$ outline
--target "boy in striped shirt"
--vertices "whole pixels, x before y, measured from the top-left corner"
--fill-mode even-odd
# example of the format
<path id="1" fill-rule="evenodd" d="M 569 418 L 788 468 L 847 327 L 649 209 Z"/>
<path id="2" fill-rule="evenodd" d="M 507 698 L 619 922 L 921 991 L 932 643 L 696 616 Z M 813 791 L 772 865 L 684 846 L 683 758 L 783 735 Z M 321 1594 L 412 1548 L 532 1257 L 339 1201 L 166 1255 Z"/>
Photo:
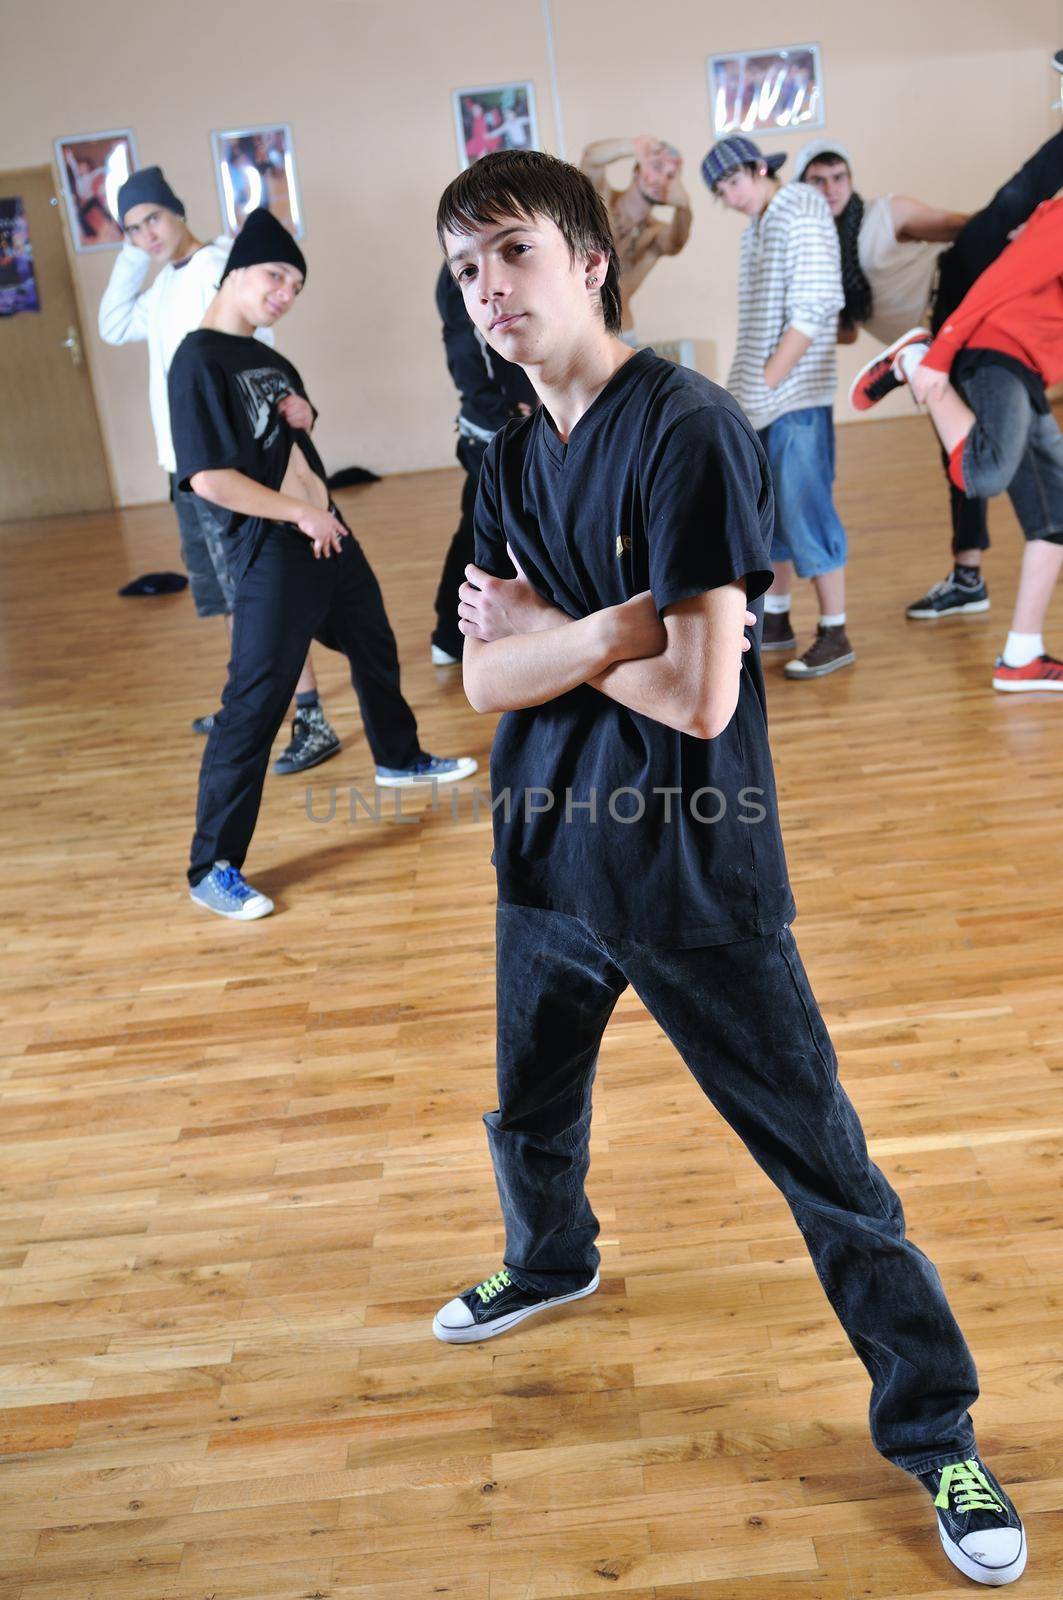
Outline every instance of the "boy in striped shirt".
<path id="1" fill-rule="evenodd" d="M 776 501 L 776 521 L 771 553 L 774 581 L 765 601 L 763 650 L 788 650 L 797 644 L 789 617 L 794 576 L 813 581 L 821 610 L 816 636 L 804 653 L 786 664 L 785 675 L 793 680 L 820 677 L 852 664 L 856 657 L 846 632 L 845 594 L 846 534 L 832 500 L 835 459 L 832 407 L 836 381 L 836 328 L 844 302 L 837 235 L 826 201 L 806 184 L 780 186 L 776 173 L 785 156 L 765 156 L 752 140 L 736 134 L 714 144 L 701 166 L 705 183 L 728 208 L 748 217 L 740 263 L 738 340 L 727 386 L 759 433 L 772 469 Z"/>

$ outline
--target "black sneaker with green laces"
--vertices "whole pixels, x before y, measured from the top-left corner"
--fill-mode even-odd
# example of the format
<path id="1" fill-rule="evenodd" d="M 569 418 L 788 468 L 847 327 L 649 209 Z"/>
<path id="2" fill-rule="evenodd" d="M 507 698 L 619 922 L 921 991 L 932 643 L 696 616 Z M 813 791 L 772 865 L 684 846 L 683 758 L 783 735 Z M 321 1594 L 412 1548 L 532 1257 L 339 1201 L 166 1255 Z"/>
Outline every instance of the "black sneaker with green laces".
<path id="1" fill-rule="evenodd" d="M 978 1455 L 919 1476 L 934 1500 L 941 1543 L 950 1561 L 970 1579 L 987 1586 L 1003 1586 L 1016 1580 L 1025 1569 L 1027 1557 L 1026 1535 L 1020 1518 L 1009 1497 Z"/>
<path id="2" fill-rule="evenodd" d="M 597 1272 L 589 1283 L 582 1288 L 564 1295 L 546 1297 L 518 1286 L 504 1267 L 489 1278 L 467 1290 L 440 1309 L 433 1321 L 432 1330 L 437 1339 L 450 1343 L 478 1342 L 506 1332 L 527 1318 L 540 1312 L 590 1295 L 599 1287 L 599 1276 Z"/>

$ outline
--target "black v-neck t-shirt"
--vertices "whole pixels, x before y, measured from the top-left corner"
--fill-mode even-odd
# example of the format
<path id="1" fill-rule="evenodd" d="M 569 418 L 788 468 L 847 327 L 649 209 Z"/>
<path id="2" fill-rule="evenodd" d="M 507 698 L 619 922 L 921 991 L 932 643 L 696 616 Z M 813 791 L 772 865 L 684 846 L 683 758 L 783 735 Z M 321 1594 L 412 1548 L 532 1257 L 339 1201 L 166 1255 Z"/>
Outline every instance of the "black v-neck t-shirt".
<path id="1" fill-rule="evenodd" d="M 712 741 L 686 736 L 583 685 L 540 706 L 503 714 L 496 733 L 490 766 L 499 900 L 579 916 L 600 934 L 677 948 L 728 943 L 776 931 L 795 915 L 781 839 L 767 729 L 757 625 L 754 647 L 744 656 L 737 709 L 727 728 Z M 529 419 L 509 423 L 486 450 L 476 511 L 476 562 L 493 576 L 512 577 L 507 542 L 537 593 L 577 619 L 651 589 L 659 612 L 681 600 L 744 578 L 751 603 L 768 589 L 774 505 L 769 466 L 756 434 L 731 396 L 711 382 L 644 349 L 624 363 L 562 443 L 544 407 Z"/>
<path id="2" fill-rule="evenodd" d="M 301 377 L 291 362 L 259 340 L 209 329 L 198 329 L 187 335 L 176 351 L 167 379 L 178 486 L 187 490 L 195 473 L 232 468 L 273 491 L 280 490 L 295 443 L 312 471 L 326 483 L 326 473 L 308 432 L 292 429 L 277 409 L 281 398 L 290 393 L 307 398 Z M 269 524 L 262 519 L 218 507 L 218 512 L 229 555 L 230 572 L 237 580 L 247 568 Z"/>

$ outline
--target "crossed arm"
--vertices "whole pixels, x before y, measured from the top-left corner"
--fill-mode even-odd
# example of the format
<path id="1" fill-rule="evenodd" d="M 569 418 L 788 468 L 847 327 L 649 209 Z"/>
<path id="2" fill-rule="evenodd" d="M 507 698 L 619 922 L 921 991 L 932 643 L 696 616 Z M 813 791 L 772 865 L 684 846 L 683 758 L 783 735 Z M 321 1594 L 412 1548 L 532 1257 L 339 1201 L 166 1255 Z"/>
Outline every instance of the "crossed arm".
<path id="1" fill-rule="evenodd" d="M 459 625 L 466 639 L 463 663 L 464 686 L 471 705 L 479 712 L 514 710 L 542 704 L 584 683 L 630 709 L 698 739 L 713 739 L 725 730 L 737 705 L 743 651 L 751 646 L 743 631 L 756 620 L 746 609 L 745 581 L 730 583 L 667 607 L 661 620 L 650 592 L 575 620 L 542 599 L 518 568 L 516 579 L 498 579 L 471 565 L 460 591 Z"/>

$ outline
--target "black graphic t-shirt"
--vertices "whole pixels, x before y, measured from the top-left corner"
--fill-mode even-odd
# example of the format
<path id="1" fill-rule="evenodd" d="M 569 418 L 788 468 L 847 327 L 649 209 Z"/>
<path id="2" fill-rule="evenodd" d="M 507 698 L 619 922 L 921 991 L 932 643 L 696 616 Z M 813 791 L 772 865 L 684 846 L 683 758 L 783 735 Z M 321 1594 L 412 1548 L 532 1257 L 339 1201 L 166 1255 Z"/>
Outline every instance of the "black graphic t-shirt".
<path id="1" fill-rule="evenodd" d="M 728 727 L 714 740 L 695 739 L 630 710 L 585 685 L 537 707 L 503 714 L 494 740 L 491 771 L 499 900 L 577 915 L 603 935 L 680 948 L 725 943 L 776 931 L 794 916 L 778 819 L 758 643 L 743 662 L 737 709 Z M 769 468 L 758 438 L 736 403 L 720 387 L 645 350 L 623 364 L 562 444 L 545 410 L 506 426 L 486 449 L 476 513 L 476 563 L 495 576 L 513 576 L 507 542 L 538 593 L 576 619 L 651 589 L 659 610 L 744 577 L 750 602 L 760 597 L 773 581 L 769 558 L 774 510 Z"/>
<path id="2" fill-rule="evenodd" d="M 325 471 L 308 433 L 291 429 L 278 410 L 278 403 L 287 393 L 307 397 L 298 371 L 284 356 L 253 338 L 228 334 L 212 329 L 196 329 L 184 339 L 175 354 L 168 376 L 171 422 L 176 461 L 176 483 L 189 489 L 192 476 L 201 471 L 234 469 L 275 492 L 283 481 L 293 446 L 296 442 L 312 471 L 325 483 Z M 219 508 L 230 551 L 230 566 L 234 579 L 242 576 L 267 527 L 263 520 Z"/>

